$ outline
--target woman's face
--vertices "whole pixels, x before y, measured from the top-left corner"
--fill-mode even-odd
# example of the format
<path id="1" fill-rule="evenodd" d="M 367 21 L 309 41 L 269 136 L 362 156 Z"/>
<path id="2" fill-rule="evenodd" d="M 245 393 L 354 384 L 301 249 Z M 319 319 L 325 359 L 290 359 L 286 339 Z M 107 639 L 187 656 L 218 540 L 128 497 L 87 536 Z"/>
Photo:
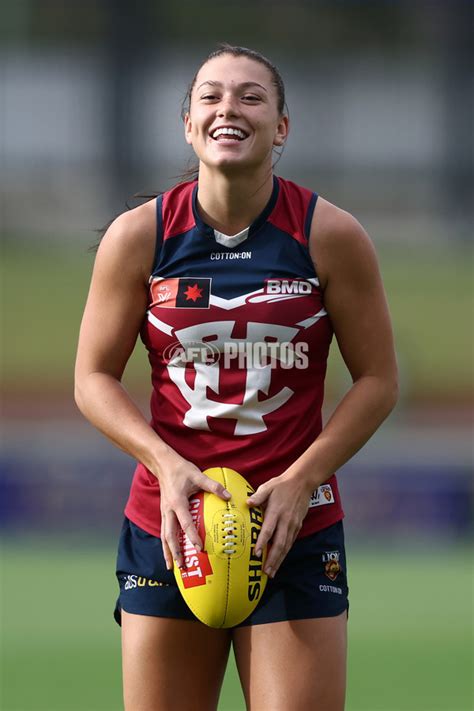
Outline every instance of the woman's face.
<path id="1" fill-rule="evenodd" d="M 185 117 L 185 139 L 193 148 L 200 162 L 208 166 L 234 172 L 240 169 L 271 167 L 273 146 L 282 146 L 288 133 L 288 118 L 280 115 L 277 107 L 278 97 L 270 71 L 263 65 L 252 59 L 224 54 L 205 63 L 199 71 L 191 94 L 190 111 Z"/>

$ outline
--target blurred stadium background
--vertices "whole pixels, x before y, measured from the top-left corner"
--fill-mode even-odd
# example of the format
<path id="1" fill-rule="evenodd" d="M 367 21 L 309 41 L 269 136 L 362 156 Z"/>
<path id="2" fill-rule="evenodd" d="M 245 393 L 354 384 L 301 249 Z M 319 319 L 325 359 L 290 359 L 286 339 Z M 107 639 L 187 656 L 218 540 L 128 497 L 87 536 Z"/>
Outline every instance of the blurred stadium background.
<path id="1" fill-rule="evenodd" d="M 378 250 L 394 321 L 402 376 L 402 399 L 396 411 L 372 441 L 339 474 L 345 503 L 351 591 L 348 711 L 466 711 L 472 708 L 472 399 L 472 56 L 471 51 L 472 3 L 466 0 L 377 2 L 246 0 L 224 3 L 103 0 L 68 3 L 61 0 L 18 0 L 3 7 L 1 28 L 2 176 L 2 441 L 0 490 L 1 562 L 1 710 L 6 711 L 114 711 L 121 708 L 119 633 L 113 621 L 115 547 L 133 464 L 82 420 L 72 401 L 72 369 L 78 329 L 93 260 L 94 231 L 121 210 L 134 192 L 169 188 L 191 158 L 182 139 L 179 107 L 197 64 L 221 40 L 258 48 L 279 64 L 287 84 L 292 133 L 276 172 L 314 189 L 355 214 L 370 232 Z M 147 412 L 149 377 L 145 355 L 139 347 L 127 375 L 127 384 Z M 349 383 L 334 348 L 327 388 L 327 413 Z M 237 711 L 245 707 L 231 661 L 219 711 Z"/>

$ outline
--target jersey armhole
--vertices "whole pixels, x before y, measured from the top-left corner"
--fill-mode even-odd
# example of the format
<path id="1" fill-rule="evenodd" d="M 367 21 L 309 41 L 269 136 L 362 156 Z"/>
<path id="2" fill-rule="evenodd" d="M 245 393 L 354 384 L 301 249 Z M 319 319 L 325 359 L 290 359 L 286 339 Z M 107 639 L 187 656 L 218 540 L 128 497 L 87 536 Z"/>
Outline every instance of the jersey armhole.
<path id="1" fill-rule="evenodd" d="M 306 241 L 309 246 L 309 241 L 312 223 L 312 220 L 318 197 L 317 193 L 313 192 L 313 193 L 309 202 L 306 214 L 304 226 L 304 233 Z"/>
<path id="2" fill-rule="evenodd" d="M 163 194 L 159 194 L 156 199 L 156 236 L 154 257 L 153 261 L 152 274 L 154 274 L 159 262 L 161 254 L 161 249 L 163 242 L 163 225 L 162 210 Z"/>

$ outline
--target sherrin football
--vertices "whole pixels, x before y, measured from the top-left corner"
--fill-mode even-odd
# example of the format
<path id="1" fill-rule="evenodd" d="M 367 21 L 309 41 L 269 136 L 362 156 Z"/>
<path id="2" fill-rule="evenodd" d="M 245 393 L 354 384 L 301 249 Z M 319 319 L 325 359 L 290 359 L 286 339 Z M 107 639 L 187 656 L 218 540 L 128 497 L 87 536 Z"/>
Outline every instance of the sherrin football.
<path id="1" fill-rule="evenodd" d="M 235 626 L 248 617 L 261 598 L 268 578 L 263 571 L 266 553 L 264 549 L 261 558 L 256 557 L 254 549 L 263 521 L 263 513 L 261 507 L 249 507 L 245 501 L 254 491 L 245 478 L 232 469 L 218 467 L 207 469 L 204 474 L 222 484 L 233 496 L 228 502 L 212 493 L 201 491 L 190 498 L 190 511 L 197 530 L 204 544 L 203 552 L 198 552 L 185 533 L 181 531 L 180 543 L 185 565 L 180 569 L 174 563 L 174 574 L 181 593 L 188 606 L 200 621 L 213 628 L 225 628 Z"/>

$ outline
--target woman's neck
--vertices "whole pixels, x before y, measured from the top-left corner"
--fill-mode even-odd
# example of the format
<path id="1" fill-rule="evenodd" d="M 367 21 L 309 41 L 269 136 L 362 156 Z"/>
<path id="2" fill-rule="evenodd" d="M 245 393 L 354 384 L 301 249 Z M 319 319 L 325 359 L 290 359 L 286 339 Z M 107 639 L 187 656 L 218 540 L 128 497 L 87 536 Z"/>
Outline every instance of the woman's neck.
<path id="1" fill-rule="evenodd" d="M 197 200 L 200 215 L 204 222 L 224 234 L 233 235 L 238 233 L 250 225 L 264 209 L 271 196 L 273 188 L 273 175 L 271 171 L 258 179 L 244 175 L 233 176 L 225 175 L 201 165 L 199 175 L 199 183 Z"/>

